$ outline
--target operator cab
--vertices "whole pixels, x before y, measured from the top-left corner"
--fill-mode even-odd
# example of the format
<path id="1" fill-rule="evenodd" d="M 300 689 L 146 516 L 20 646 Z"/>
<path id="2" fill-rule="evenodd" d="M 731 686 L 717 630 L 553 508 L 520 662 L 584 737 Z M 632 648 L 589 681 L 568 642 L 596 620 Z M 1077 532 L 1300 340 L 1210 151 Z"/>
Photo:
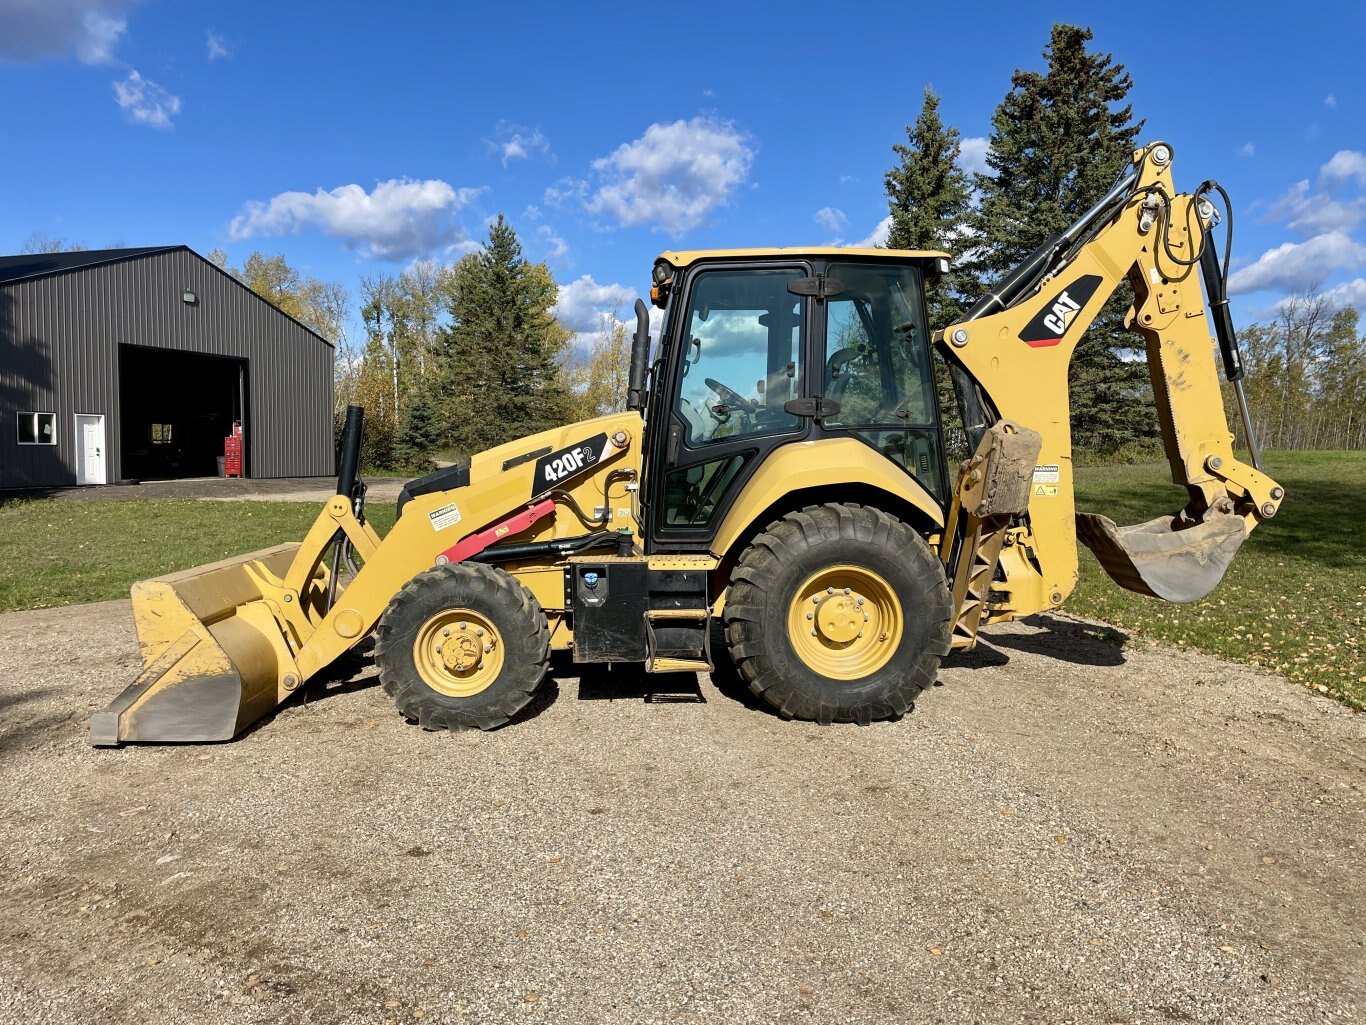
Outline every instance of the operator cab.
<path id="1" fill-rule="evenodd" d="M 948 495 L 923 286 L 926 273 L 942 273 L 948 262 L 943 253 L 828 248 L 712 251 L 663 254 L 656 263 L 652 299 L 666 310 L 646 407 L 652 441 L 643 484 L 652 512 L 648 534 L 651 545 L 677 550 L 705 550 L 737 493 L 770 453 L 785 445 L 838 436 L 854 437 L 901 467 L 942 504 Z"/>

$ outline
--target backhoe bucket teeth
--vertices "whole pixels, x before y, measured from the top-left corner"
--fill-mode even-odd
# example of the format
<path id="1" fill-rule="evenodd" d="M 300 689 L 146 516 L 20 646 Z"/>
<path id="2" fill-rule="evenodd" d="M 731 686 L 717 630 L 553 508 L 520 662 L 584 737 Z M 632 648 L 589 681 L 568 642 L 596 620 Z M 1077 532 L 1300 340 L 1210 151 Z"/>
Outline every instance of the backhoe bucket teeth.
<path id="1" fill-rule="evenodd" d="M 1103 568 L 1116 583 L 1128 590 L 1173 602 L 1188 602 L 1200 599 L 1215 589 L 1248 533 L 1244 517 L 1235 514 L 1208 512 L 1201 522 L 1184 525 L 1182 517 L 1165 516 L 1135 525 L 1121 527 L 1105 516 L 1087 513 L 1076 515 L 1078 538 L 1094 552 Z"/>
<path id="2" fill-rule="evenodd" d="M 287 544 L 133 585 L 131 599 L 144 668 L 138 678 L 90 721 L 90 740 L 93 746 L 116 746 L 125 742 L 180 742 L 228 740 L 275 707 L 279 699 L 279 653 L 286 643 L 248 567 L 256 561 L 278 577 L 287 572 L 299 544 Z"/>

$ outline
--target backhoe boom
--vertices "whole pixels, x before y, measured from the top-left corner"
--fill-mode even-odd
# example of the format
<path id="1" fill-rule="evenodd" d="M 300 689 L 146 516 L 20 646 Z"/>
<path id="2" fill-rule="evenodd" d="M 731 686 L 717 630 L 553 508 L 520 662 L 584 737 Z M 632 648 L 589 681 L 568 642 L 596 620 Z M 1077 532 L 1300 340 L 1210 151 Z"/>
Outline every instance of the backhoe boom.
<path id="1" fill-rule="evenodd" d="M 1073 591 L 1078 577 L 1077 537 L 1093 549 L 1112 579 L 1128 589 L 1173 601 L 1191 601 L 1206 595 L 1218 582 L 1240 544 L 1260 521 L 1274 516 L 1284 492 L 1268 475 L 1235 457 L 1220 390 L 1204 290 L 1219 287 L 1212 301 L 1225 301 L 1210 234 L 1216 214 L 1202 194 L 1216 186 L 1209 182 L 1194 195 L 1177 194 L 1171 179 L 1171 147 L 1159 142 L 1137 151 L 1132 168 L 1106 198 L 1022 263 L 960 321 L 935 336 L 955 370 L 969 433 L 980 444 L 976 460 L 964 465 L 943 554 L 949 558 L 949 542 L 958 539 L 956 573 L 969 566 L 979 579 L 988 560 L 991 600 L 985 611 L 966 605 L 956 608 L 956 644 L 970 646 L 976 623 L 1010 619 L 1058 606 Z M 1115 290 L 1127 280 L 1136 298 L 1124 324 L 1143 337 L 1163 442 L 1174 482 L 1187 490 L 1188 502 L 1178 514 L 1123 529 L 1101 515 L 1076 515 L 1067 370 L 1078 341 Z M 1025 506 L 1012 512 L 1010 531 L 999 521 L 984 533 L 970 501 L 961 500 L 1000 454 L 986 426 L 999 421 L 1036 431 L 1040 442 Z M 1241 368 L 1226 309 L 1218 310 L 1216 323 L 1227 366 Z M 1001 554 L 976 551 L 984 543 Z"/>

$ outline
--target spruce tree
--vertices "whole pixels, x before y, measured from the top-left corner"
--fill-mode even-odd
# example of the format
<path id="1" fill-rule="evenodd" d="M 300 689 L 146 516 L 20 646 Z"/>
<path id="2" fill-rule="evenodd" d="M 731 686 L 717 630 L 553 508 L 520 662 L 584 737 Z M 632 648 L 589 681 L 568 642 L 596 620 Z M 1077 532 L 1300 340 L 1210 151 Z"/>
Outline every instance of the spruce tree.
<path id="1" fill-rule="evenodd" d="M 892 145 L 899 162 L 883 177 L 892 220 L 887 244 L 890 248 L 942 250 L 955 256 L 963 239 L 963 220 L 970 208 L 971 189 L 966 173 L 956 164 L 961 151 L 959 130 L 943 124 L 938 111 L 940 97 L 926 86 L 921 110 L 914 125 L 907 127 L 907 142 Z M 948 371 L 941 354 L 936 350 L 933 355 L 937 394 L 944 425 L 946 447 L 951 464 L 968 455 L 967 443 Z M 965 308 L 956 271 L 939 279 L 926 279 L 925 292 L 931 330 L 947 327 Z"/>
<path id="2" fill-rule="evenodd" d="M 926 86 L 921 111 L 914 125 L 906 127 L 907 141 L 892 146 L 900 162 L 886 173 L 884 180 L 892 220 L 887 245 L 899 249 L 943 250 L 955 254 L 962 240 L 962 221 L 970 208 L 970 184 L 966 173 L 956 164 L 962 148 L 958 129 L 944 125 L 938 112 L 940 97 Z M 963 309 L 952 275 L 926 285 L 926 296 L 932 328 L 943 328 Z"/>
<path id="3" fill-rule="evenodd" d="M 490 228 L 487 244 L 477 253 L 463 257 L 452 273 L 446 294 L 453 323 L 438 338 L 430 386 L 444 440 L 470 454 L 568 421 L 571 399 L 561 377 L 560 357 L 570 335 L 550 314 L 559 290 L 546 266 L 527 262 L 516 233 L 501 214 Z"/>
<path id="4" fill-rule="evenodd" d="M 1125 101 L 1133 81 L 1109 53 L 1090 52 L 1091 29 L 1056 23 L 1045 51 L 1046 73 L 1018 70 L 1012 75 L 1012 87 L 993 115 L 987 173 L 975 176 L 980 205 L 971 220 L 975 253 L 971 268 L 984 289 L 1005 274 L 1050 236 L 1061 231 L 1109 191 L 1130 160 L 1143 121 L 1133 121 L 1133 107 Z M 1073 439 L 1080 446 L 1102 450 L 1156 436 L 1157 426 L 1146 366 L 1132 357 L 1142 340 L 1122 328 L 1122 318 L 1133 298 L 1128 286 L 1123 284 L 1077 345 L 1070 371 Z"/>
<path id="5" fill-rule="evenodd" d="M 433 406 L 425 390 L 417 389 L 407 397 L 401 423 L 394 439 L 394 459 L 406 469 L 415 472 L 427 472 L 435 467 L 430 455 L 439 445 L 439 434 Z"/>

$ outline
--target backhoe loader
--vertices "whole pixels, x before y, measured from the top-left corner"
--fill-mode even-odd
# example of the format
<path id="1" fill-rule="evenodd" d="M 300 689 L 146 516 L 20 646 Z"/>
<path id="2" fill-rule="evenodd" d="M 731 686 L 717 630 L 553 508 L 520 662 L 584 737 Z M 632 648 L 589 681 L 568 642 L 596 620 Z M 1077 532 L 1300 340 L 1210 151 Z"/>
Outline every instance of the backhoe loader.
<path id="1" fill-rule="evenodd" d="M 637 301 L 626 410 L 507 443 L 405 485 L 395 524 L 383 540 L 366 520 L 357 467 L 362 411 L 349 410 L 337 490 L 302 541 L 133 585 L 132 604 L 144 668 L 136 681 L 91 720 L 91 743 L 229 740 L 371 634 L 380 681 L 404 717 L 431 729 L 498 728 L 529 704 L 556 649 L 580 663 L 642 663 L 651 674 L 713 668 L 713 625 L 747 685 L 786 718 L 863 724 L 906 713 L 950 650 L 972 648 L 981 627 L 1059 607 L 1078 581 L 1078 537 L 1120 586 L 1170 602 L 1197 600 L 1214 588 L 1250 530 L 1275 515 L 1284 492 L 1261 468 L 1241 388 L 1242 370 L 1225 291 L 1232 223 L 1222 265 L 1216 253 L 1214 181 L 1187 195 L 1174 190 L 1168 144 L 1141 147 L 1114 188 L 1065 232 L 1042 245 L 956 323 L 930 333 L 923 284 L 949 268 L 945 253 L 831 248 L 664 252 L 653 265 L 651 296 L 664 315 L 652 357 L 648 306 Z M 1127 279 L 1135 299 L 1126 323 L 1142 340 L 1173 482 L 1185 491 L 1179 512 L 1127 528 L 1074 507 L 1067 368 L 1077 341 L 1118 285 Z M 973 454 L 949 479 L 930 347 L 945 356 Z M 1251 464 L 1235 459 L 1216 366 L 1217 347 L 1241 409 Z"/>

